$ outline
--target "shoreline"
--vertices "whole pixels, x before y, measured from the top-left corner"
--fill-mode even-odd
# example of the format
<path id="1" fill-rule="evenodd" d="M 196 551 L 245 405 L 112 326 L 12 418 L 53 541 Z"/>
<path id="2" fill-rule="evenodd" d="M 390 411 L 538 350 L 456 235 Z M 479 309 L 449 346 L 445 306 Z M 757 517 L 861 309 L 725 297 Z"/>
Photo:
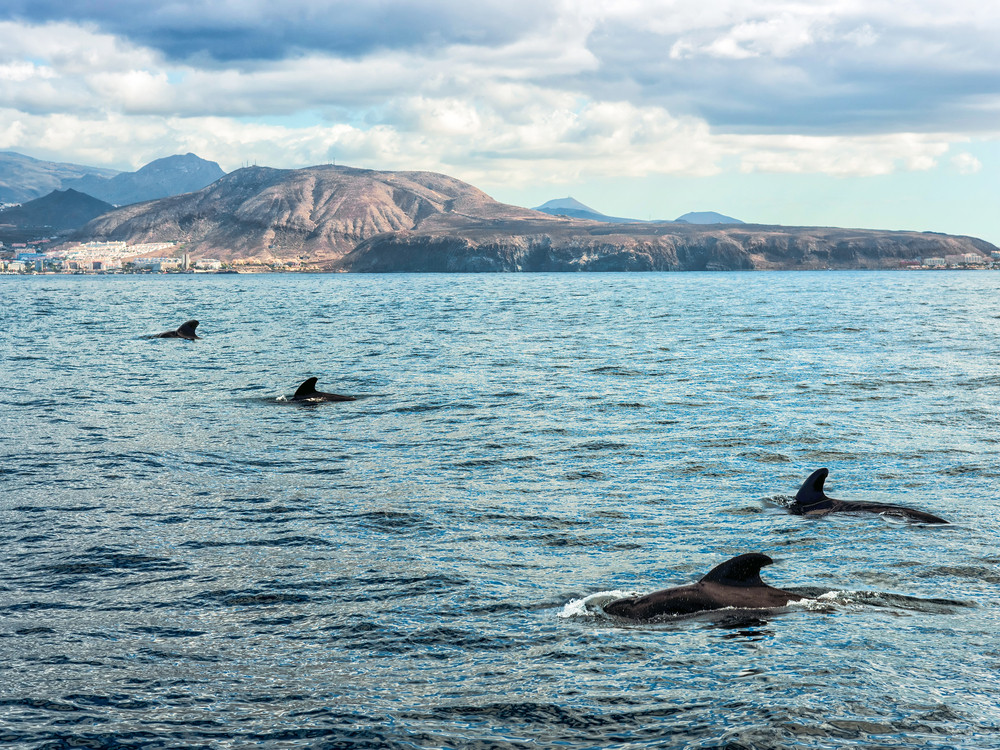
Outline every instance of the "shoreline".
<path id="1" fill-rule="evenodd" d="M 315 269 L 303 269 L 299 270 L 260 268 L 231 269 L 212 271 L 76 271 L 0 270 L 0 276 L 205 276 L 224 275 L 319 274 L 387 275 L 398 274 L 443 273 L 449 275 L 501 275 L 524 274 L 559 274 L 576 275 L 596 273 L 663 274 L 707 273 L 718 274 L 744 273 L 803 272 L 955 272 L 983 272 L 1000 271 L 1000 264 L 990 267 L 979 266 L 866 268 L 785 268 L 686 270 L 668 271 L 653 270 L 649 271 L 622 270 L 618 271 L 454 271 L 450 272 L 432 271 L 350 271 Z"/>

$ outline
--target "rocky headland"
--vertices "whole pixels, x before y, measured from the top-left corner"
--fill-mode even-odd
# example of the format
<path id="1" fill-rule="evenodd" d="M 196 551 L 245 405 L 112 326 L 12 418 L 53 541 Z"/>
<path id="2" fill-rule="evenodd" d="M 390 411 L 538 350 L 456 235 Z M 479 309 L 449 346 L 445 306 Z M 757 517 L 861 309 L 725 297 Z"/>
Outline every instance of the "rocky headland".
<path id="1" fill-rule="evenodd" d="M 402 231 L 383 234 L 367 240 L 333 266 L 339 270 L 362 272 L 412 271 L 667 271 L 744 270 L 872 269 L 898 268 L 919 259 L 973 253 L 986 259 L 996 246 L 974 238 L 929 233 L 746 225 L 721 228 L 672 224 L 636 225 L 584 224 L 567 221 L 561 227 L 530 222 L 507 222 L 503 227 L 481 226 L 451 232 L 425 231 Z"/>

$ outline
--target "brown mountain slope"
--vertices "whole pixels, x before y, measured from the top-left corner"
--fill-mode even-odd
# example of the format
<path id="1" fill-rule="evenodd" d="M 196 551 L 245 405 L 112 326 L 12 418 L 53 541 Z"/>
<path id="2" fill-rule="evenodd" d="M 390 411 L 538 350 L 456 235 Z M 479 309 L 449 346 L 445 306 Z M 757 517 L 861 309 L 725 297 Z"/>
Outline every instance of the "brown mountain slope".
<path id="1" fill-rule="evenodd" d="M 77 240 L 124 240 L 132 243 L 174 241 L 183 242 L 194 257 L 245 258 L 308 258 L 311 262 L 330 263 L 354 249 L 359 243 L 377 234 L 425 227 L 438 231 L 463 225 L 469 218 L 507 220 L 540 216 L 535 212 L 498 203 L 474 187 L 445 175 L 423 172 L 383 172 L 327 165 L 295 170 L 280 170 L 258 167 L 237 170 L 198 192 L 120 208 L 87 224 L 73 238 Z"/>

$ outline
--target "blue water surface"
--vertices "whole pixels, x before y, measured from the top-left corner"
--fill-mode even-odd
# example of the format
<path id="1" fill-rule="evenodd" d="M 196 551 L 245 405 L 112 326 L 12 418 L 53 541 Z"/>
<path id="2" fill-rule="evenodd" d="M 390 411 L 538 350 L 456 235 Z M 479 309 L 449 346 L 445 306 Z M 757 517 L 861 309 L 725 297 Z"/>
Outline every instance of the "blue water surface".
<path id="1" fill-rule="evenodd" d="M 901 748 L 1000 748 L 1000 564 L 997 486 L 1000 445 L 1000 275 L 987 272 L 801 272 L 797 273 L 516 275 L 233 275 L 0 277 L 0 745 L 21 748 L 342 748 Z M 749 550 L 772 556 L 765 581 L 818 599 L 775 612 L 723 613 L 655 624 L 629 624 L 601 615 L 597 594 L 646 591 L 695 581 L 717 563 Z M 809 519 L 783 510 L 806 475 L 829 466 L 828 493 L 841 499 L 907 503 L 954 521 L 948 526 L 924 526 L 875 515 Z M 358 395 L 358 401 L 303 406 L 288 398 L 311 375 L 323 390 Z M 200 320 L 200 342 L 144 338 L 191 318 Z"/>

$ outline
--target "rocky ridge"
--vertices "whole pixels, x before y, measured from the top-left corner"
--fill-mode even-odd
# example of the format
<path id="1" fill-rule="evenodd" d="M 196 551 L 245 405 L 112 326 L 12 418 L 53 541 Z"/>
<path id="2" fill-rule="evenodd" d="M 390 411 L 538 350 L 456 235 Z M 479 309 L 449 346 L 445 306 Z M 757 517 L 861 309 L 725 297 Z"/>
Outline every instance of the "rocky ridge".
<path id="1" fill-rule="evenodd" d="M 6 225 L 18 229 L 34 229 L 41 233 L 72 230 L 113 209 L 112 205 L 86 194 L 70 189 L 53 191 L 47 195 L 15 206 L 0 209 L 0 226 Z"/>
<path id="2" fill-rule="evenodd" d="M 222 177 L 225 173 L 217 163 L 202 159 L 193 153 L 161 158 L 147 164 L 135 172 L 123 172 L 109 178 L 98 175 L 87 175 L 80 178 L 63 182 L 63 187 L 79 191 L 115 205 L 126 205 L 199 190 Z"/>
<path id="3" fill-rule="evenodd" d="M 90 175 L 105 178 L 110 178 L 119 173 L 115 170 L 98 168 L 66 163 L 44 161 L 13 152 L 0 152 L 0 203 L 21 203 L 45 196 L 55 190 L 63 188 L 65 183 Z"/>

